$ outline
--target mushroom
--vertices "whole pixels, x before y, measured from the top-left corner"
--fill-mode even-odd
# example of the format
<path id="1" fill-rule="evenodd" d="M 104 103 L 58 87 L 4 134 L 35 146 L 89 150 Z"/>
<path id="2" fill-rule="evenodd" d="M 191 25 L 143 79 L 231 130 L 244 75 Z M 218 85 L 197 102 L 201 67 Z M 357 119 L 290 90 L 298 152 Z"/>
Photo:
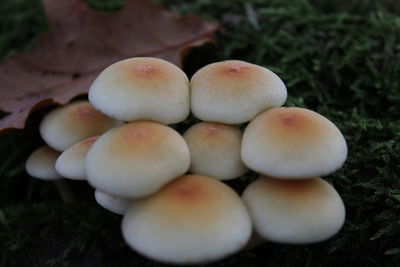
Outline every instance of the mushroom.
<path id="1" fill-rule="evenodd" d="M 142 120 L 151 120 L 166 124 L 177 123 L 183 121 L 188 116 L 190 111 L 189 88 L 189 82 L 185 73 L 176 66 L 162 59 L 142 57 L 137 57 L 124 60 L 113 64 L 100 73 L 100 74 L 93 83 L 89 91 L 89 100 L 94 107 L 111 117 L 121 120 L 127 121 Z"/>
<path id="2" fill-rule="evenodd" d="M 257 180 L 249 185 L 245 190 L 242 197 L 248 208 L 252 218 L 255 230 L 261 237 L 274 242 L 289 244 L 305 244 L 323 241 L 336 234 L 341 228 L 344 222 L 345 216 L 345 208 L 342 200 L 336 190 L 328 183 L 320 178 L 316 177 L 302 180 L 288 180 L 276 179 L 261 175 Z"/>
<path id="3" fill-rule="evenodd" d="M 55 167 L 55 163 L 60 154 L 61 153 L 57 151 L 48 146 L 42 146 L 37 149 L 29 156 L 25 166 L 28 174 L 35 178 L 46 180 L 57 180 L 62 178 L 56 170 Z"/>
<path id="4" fill-rule="evenodd" d="M 131 202 L 131 199 L 124 198 L 111 195 L 107 194 L 96 189 L 95 192 L 95 199 L 98 204 L 104 208 L 114 213 L 121 215 L 125 214 L 125 213 Z"/>
<path id="5" fill-rule="evenodd" d="M 57 172 L 66 178 L 76 180 L 86 180 L 85 168 L 85 164 L 86 156 L 90 148 L 93 144 L 98 138 L 98 136 L 94 137 L 91 137 L 72 146 L 63 152 L 61 154 L 57 159 L 55 165 Z"/>
<path id="6" fill-rule="evenodd" d="M 229 187 L 214 178 L 198 175 L 187 175 L 180 177 L 168 184 L 155 194 L 142 199 L 133 200 L 122 221 L 122 233 L 125 240 L 134 250 L 156 261 L 173 264 L 193 264 L 206 263 L 218 260 L 234 253 L 243 248 L 249 239 L 252 231 L 251 219 L 245 206 L 238 195 Z"/>
<path id="7" fill-rule="evenodd" d="M 266 68 L 238 60 L 230 60 L 207 65 L 195 73 L 190 82 L 184 72 L 174 65 L 161 59 L 141 57 L 123 60 L 108 67 L 95 79 L 89 91 L 89 101 L 77 101 L 52 111 L 44 117 L 40 125 L 40 133 L 48 146 L 40 148 L 29 157 L 26 166 L 27 172 L 40 179 L 55 181 L 57 188 L 65 202 L 75 202 L 71 192 L 60 175 L 70 179 L 87 180 L 94 189 L 97 203 L 108 210 L 123 216 L 121 228 L 124 239 L 132 249 L 153 260 L 169 264 L 203 264 L 221 259 L 241 250 L 249 250 L 267 241 L 290 244 L 305 244 L 323 241 L 337 233 L 344 224 L 345 208 L 342 200 L 334 188 L 319 177 L 329 174 L 342 166 L 347 156 L 346 141 L 338 128 L 321 114 L 302 108 L 282 108 L 287 96 L 286 86 L 278 76 Z M 249 168 L 263 174 L 246 188 L 241 198 L 230 188 L 219 180 L 229 180 L 245 174 Z M 190 105 L 194 115 L 204 121 L 189 128 L 183 136 L 170 127 L 163 125 L 181 122 L 189 115 Z M 250 122 L 243 133 L 235 124 Z M 195 175 L 184 175 L 188 170 Z M 129 121 L 124 126 L 121 121 Z"/>
<path id="8" fill-rule="evenodd" d="M 88 182 L 94 187 L 108 194 L 129 198 L 134 198 L 143 197 L 159 190 L 162 186 L 176 177 L 186 173 L 189 167 L 190 161 L 190 154 L 187 145 L 182 136 L 170 127 L 158 123 L 147 121 L 140 121 L 136 122 L 132 122 L 110 130 L 101 136 L 93 145 L 87 154 L 86 163 L 86 173 Z"/>
<path id="9" fill-rule="evenodd" d="M 252 119 L 258 114 L 267 108 L 280 106 L 286 101 L 287 95 L 286 87 L 280 78 L 275 74 L 266 68 L 242 61 L 234 60 L 228 60 L 207 65 L 196 72 L 191 79 L 190 83 L 191 89 L 191 108 L 194 115 L 201 120 L 231 124 L 238 124 L 246 122 Z"/>
<path id="10" fill-rule="evenodd" d="M 28 158 L 25 167 L 28 174 L 35 178 L 48 181 L 53 181 L 55 186 L 63 201 L 67 203 L 75 203 L 75 198 L 69 186 L 56 171 L 55 166 L 56 159 L 59 157 L 60 153 L 48 146 L 42 146 L 35 150 Z"/>
<path id="11" fill-rule="evenodd" d="M 292 108 L 281 107 L 277 108 L 272 108 L 262 113 L 249 123 L 244 132 L 242 144 L 241 156 L 244 163 L 251 169 L 266 175 L 272 176 L 276 178 L 295 179 L 301 179 L 305 177 L 324 176 L 329 174 L 340 168 L 346 159 L 347 155 L 347 147 L 345 139 L 339 129 L 330 121 L 321 115 L 308 109 L 291 107 Z"/>
<path id="12" fill-rule="evenodd" d="M 58 151 L 63 151 L 75 144 L 90 137 L 102 134 L 109 129 L 120 124 L 121 123 L 106 116 L 93 108 L 88 101 L 76 101 L 64 106 L 60 107 L 53 110 L 46 115 L 41 122 L 40 129 L 41 136 L 48 145 Z"/>
<path id="13" fill-rule="evenodd" d="M 207 175 L 222 180 L 232 179 L 240 176 L 247 172 L 247 167 L 241 162 L 240 153 L 242 134 L 238 127 L 218 123 L 202 122 L 194 125 L 185 132 L 184 137 L 189 147 L 191 157 L 190 172 L 197 174 Z"/>

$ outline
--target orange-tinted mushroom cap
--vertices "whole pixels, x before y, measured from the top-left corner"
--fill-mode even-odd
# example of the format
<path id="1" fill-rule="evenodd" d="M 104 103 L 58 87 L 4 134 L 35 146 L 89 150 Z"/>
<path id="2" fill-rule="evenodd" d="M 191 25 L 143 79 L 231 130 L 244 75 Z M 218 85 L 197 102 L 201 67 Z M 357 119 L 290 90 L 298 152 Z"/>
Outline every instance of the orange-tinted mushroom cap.
<path id="1" fill-rule="evenodd" d="M 40 125 L 40 133 L 45 142 L 51 147 L 59 151 L 63 151 L 77 143 L 93 136 L 99 135 L 111 128 L 120 124 L 120 122 L 106 116 L 95 109 L 93 107 L 88 101 L 76 101 L 67 105 L 55 109 L 48 113 L 43 119 Z"/>
<path id="2" fill-rule="evenodd" d="M 279 108 L 273 108 L 264 112 L 251 121 L 245 130 L 243 137 L 241 154 L 243 162 L 251 169 L 266 175 L 272 176 L 276 178 L 297 179 L 301 179 L 305 177 L 322 176 L 328 175 L 341 167 L 346 159 L 347 155 L 347 147 L 345 139 L 339 129 L 330 121 L 321 115 L 308 109 L 290 107 L 292 108 L 281 107 Z"/>
<path id="3" fill-rule="evenodd" d="M 280 106 L 286 101 L 287 93 L 285 85 L 277 75 L 264 67 L 237 60 L 228 60 L 207 65 L 195 73 L 190 81 L 191 91 L 191 108 L 194 115 L 201 120 L 231 124 L 240 124 L 251 120 L 258 114 L 267 108 Z"/>
<path id="4" fill-rule="evenodd" d="M 98 138 L 98 136 L 94 137 L 91 137 L 72 146 L 63 152 L 61 154 L 57 159 L 55 166 L 58 173 L 59 173 L 64 177 L 69 179 L 78 180 L 86 180 L 85 166 L 85 162 L 87 154 L 89 150 L 93 144 Z"/>
<path id="5" fill-rule="evenodd" d="M 123 60 L 113 64 L 104 70 L 96 79 L 93 83 L 89 91 L 89 100 L 93 106 L 109 116 L 117 119 L 126 121 L 143 120 L 151 120 L 166 124 L 177 123 L 184 120 L 188 116 L 190 111 L 189 90 L 189 82 L 185 73 L 175 65 L 164 60 L 156 58 L 140 57 Z"/>
<path id="6" fill-rule="evenodd" d="M 235 126 L 218 123 L 201 122 L 192 126 L 185 132 L 184 137 L 189 147 L 191 155 L 191 163 L 189 171 L 195 174 L 207 175 L 222 180 L 232 179 L 244 174 L 248 170 L 242 162 L 240 155 L 242 136 L 240 129 Z"/>
<path id="7" fill-rule="evenodd" d="M 256 232 L 262 237 L 269 241 L 290 244 L 304 244 L 318 242 L 325 240 L 336 234 L 341 228 L 345 219 L 345 210 L 343 202 L 336 190 L 329 184 L 320 178 L 315 177 L 302 180 L 286 180 L 276 179 L 265 176 L 260 176 L 257 180 L 248 186 L 245 190 L 242 197 L 248 208 L 251 215 Z"/>
<path id="8" fill-rule="evenodd" d="M 100 190 L 111 195 L 126 197 L 131 198 L 143 197 L 155 192 L 172 179 L 183 174 L 188 170 L 190 162 L 190 154 L 187 145 L 182 136 L 173 129 L 167 126 L 158 123 L 147 121 L 140 121 L 136 122 L 132 122 L 111 130 L 99 137 L 88 152 L 86 160 L 86 171 L 87 179 L 92 186 Z"/>
<path id="9" fill-rule="evenodd" d="M 142 199 L 134 200 L 123 218 L 122 227 L 122 232 L 126 241 L 133 249 L 142 254 L 157 261 L 175 264 L 194 264 L 210 262 L 223 258 L 236 252 L 243 248 L 249 239 L 252 231 L 251 221 L 247 210 L 240 198 L 233 190 L 218 180 L 206 176 L 194 175 L 187 175 L 176 179 L 164 187 L 157 193 Z"/>

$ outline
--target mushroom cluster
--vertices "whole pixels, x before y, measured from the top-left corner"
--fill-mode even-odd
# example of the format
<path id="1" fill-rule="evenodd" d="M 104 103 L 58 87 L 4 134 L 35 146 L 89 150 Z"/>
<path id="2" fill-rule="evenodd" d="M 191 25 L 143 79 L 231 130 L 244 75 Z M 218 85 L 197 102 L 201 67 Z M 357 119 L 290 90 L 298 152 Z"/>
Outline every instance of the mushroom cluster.
<path id="1" fill-rule="evenodd" d="M 331 174 L 342 166 L 347 156 L 347 147 L 344 137 L 336 126 L 323 116 L 304 108 L 282 107 L 287 97 L 286 87 L 278 76 L 266 68 L 238 60 L 230 60 L 207 65 L 195 73 L 190 81 L 181 69 L 161 59 L 140 57 L 128 59 L 113 64 L 100 73 L 89 90 L 89 101 L 76 101 L 52 111 L 45 116 L 40 125 L 40 133 L 47 145 L 34 152 L 26 163 L 26 171 L 34 177 L 46 180 L 68 179 L 87 180 L 95 189 L 95 199 L 104 208 L 122 215 L 122 233 L 126 242 L 132 249 L 149 258 L 160 262 L 176 264 L 194 264 L 215 261 L 252 246 L 259 240 L 290 244 L 306 244 L 322 241 L 336 234 L 344 224 L 345 212 L 343 202 L 335 189 L 320 177 Z M 260 173 L 260 177 L 246 187 L 241 197 L 222 181 L 238 178 L 250 170 Z M 192 125 L 183 135 L 167 125 L 183 122 L 191 112 L 203 122 Z M 247 123 L 243 134 L 238 125 Z"/>

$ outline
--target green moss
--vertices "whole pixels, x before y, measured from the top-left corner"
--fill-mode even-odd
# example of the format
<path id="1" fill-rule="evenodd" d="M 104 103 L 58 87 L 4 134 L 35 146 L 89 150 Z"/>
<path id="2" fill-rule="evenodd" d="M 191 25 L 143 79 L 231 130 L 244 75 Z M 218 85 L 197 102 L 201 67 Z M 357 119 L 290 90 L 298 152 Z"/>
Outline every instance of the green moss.
<path id="1" fill-rule="evenodd" d="M 188 1 L 164 0 L 160 2 L 168 8 L 181 14 L 195 12 L 212 21 L 224 23 L 224 27 L 217 37 L 216 43 L 193 50 L 184 62 L 185 71 L 190 75 L 200 67 L 211 62 L 227 59 L 240 59 L 267 66 L 280 75 L 287 85 L 289 97 L 286 105 L 308 107 L 328 117 L 343 131 L 349 146 L 349 157 L 343 169 L 326 178 L 335 186 L 343 198 L 347 209 L 346 224 L 340 233 L 332 239 L 319 244 L 303 246 L 290 246 L 275 244 L 267 244 L 251 251 L 234 256 L 212 266 L 277 266 L 397 266 L 400 258 L 400 120 L 400 6 L 394 1 L 340 1 L 274 0 L 242 0 L 224 1 L 208 0 Z M 0 266 L 161 266 L 134 253 L 124 244 L 119 231 L 120 218 L 98 208 L 93 201 L 92 191 L 86 184 L 77 182 L 71 184 L 83 203 L 75 206 L 62 205 L 52 184 L 28 178 L 22 167 L 29 153 L 41 143 L 37 131 L 38 122 L 45 111 L 32 115 L 26 129 L 9 133 L 0 138 Z M 40 1 L 18 0 L 5 0 L 0 5 L 0 58 L 31 47 L 37 34 L 47 30 Z M 121 8 L 122 0 L 89 0 L 90 5 L 94 8 L 111 11 Z M 255 175 L 251 174 L 228 183 L 240 192 Z M 196 120 L 191 118 L 176 130 L 183 131 Z"/>

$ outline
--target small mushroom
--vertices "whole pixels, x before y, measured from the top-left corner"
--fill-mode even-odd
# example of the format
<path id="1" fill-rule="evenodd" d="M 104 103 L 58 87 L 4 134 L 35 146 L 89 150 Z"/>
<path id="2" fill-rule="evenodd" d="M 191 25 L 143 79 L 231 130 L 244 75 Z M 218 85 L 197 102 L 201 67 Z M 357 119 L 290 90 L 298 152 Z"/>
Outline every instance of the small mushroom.
<path id="1" fill-rule="evenodd" d="M 28 174 L 35 178 L 49 181 L 53 181 L 56 188 L 60 196 L 65 203 L 75 203 L 75 197 L 72 192 L 69 186 L 56 170 L 55 167 L 55 163 L 60 154 L 61 153 L 57 151 L 48 146 L 42 146 L 35 150 L 28 158 L 25 167 Z"/>
<path id="2" fill-rule="evenodd" d="M 54 149 L 59 151 L 63 151 L 75 144 L 90 137 L 102 134 L 109 129 L 120 124 L 121 123 L 106 116 L 93 108 L 88 101 L 76 101 L 67 105 L 55 109 L 48 113 L 43 119 L 40 125 L 40 132 L 42 137 L 47 144 Z"/>
<path id="3" fill-rule="evenodd" d="M 98 204 L 104 208 L 114 213 L 121 215 L 125 214 L 125 213 L 129 206 L 131 202 L 131 199 L 124 198 L 111 195 L 107 194 L 96 189 L 95 192 L 95 199 Z"/>
<path id="4" fill-rule="evenodd" d="M 344 222 L 345 216 L 345 208 L 342 200 L 336 190 L 328 183 L 320 178 L 312 178 L 301 180 L 288 180 L 276 179 L 265 176 L 260 176 L 257 180 L 249 185 L 245 190 L 242 197 L 248 208 L 256 231 L 261 237 L 273 242 L 289 244 L 305 244 L 319 242 L 328 239 L 337 233 L 341 228 Z"/>
<path id="5" fill-rule="evenodd" d="M 87 154 L 90 148 L 93 144 L 98 138 L 98 136 L 94 137 L 91 137 L 72 146 L 63 152 L 61 154 L 57 159 L 55 165 L 57 172 L 66 178 L 74 180 L 86 180 L 85 166 L 85 162 Z"/>
<path id="6" fill-rule="evenodd" d="M 280 106 L 286 101 L 287 95 L 287 91 L 285 85 L 277 75 L 266 68 L 242 61 L 234 60 L 228 60 L 207 65 L 196 72 L 191 79 L 190 83 L 191 89 L 191 108 L 194 115 L 201 120 L 231 124 L 239 124 L 249 121 L 262 111 L 268 108 Z"/>
<path id="7" fill-rule="evenodd" d="M 60 154 L 61 153 L 57 151 L 48 146 L 42 146 L 35 150 L 29 157 L 26 163 L 26 170 L 28 174 L 35 178 L 46 180 L 57 180 L 62 178 L 55 168 L 55 163 Z"/>
<path id="8" fill-rule="evenodd" d="M 189 171 L 196 174 L 207 175 L 222 180 L 226 180 L 236 178 L 247 172 L 247 168 L 241 161 L 240 153 L 242 137 L 242 134 L 238 127 L 218 123 L 202 122 L 194 125 L 185 132 L 184 137 L 189 147 L 191 155 L 191 163 Z"/>
<path id="9" fill-rule="evenodd" d="M 187 172 L 190 162 L 190 153 L 186 143 L 182 136 L 172 128 L 158 123 L 147 121 L 139 121 L 137 122 L 132 122 L 110 130 L 101 136 L 93 145 L 87 154 L 86 163 L 86 173 L 88 182 L 94 187 L 108 194 L 129 198 L 137 198 L 152 194 L 174 178 Z"/>
<path id="10" fill-rule="evenodd" d="M 138 57 L 124 60 L 113 64 L 100 73 L 100 74 L 93 83 L 89 91 L 89 100 L 94 107 L 111 117 L 121 120 L 127 121 L 142 120 L 151 120 L 166 124 L 178 123 L 184 120 L 188 116 L 190 111 L 189 88 L 189 82 L 185 73 L 175 65 L 164 60 L 155 58 Z"/>
<path id="11" fill-rule="evenodd" d="M 238 195 L 229 187 L 214 178 L 198 175 L 185 175 L 169 183 L 158 192 L 146 198 L 134 200 L 122 220 L 122 234 L 127 243 L 136 251 L 156 261 L 173 264 L 196 264 L 212 262 L 221 259 L 238 251 L 244 247 L 249 239 L 252 232 L 252 226 L 248 211 Z"/>
<path id="12" fill-rule="evenodd" d="M 324 176 L 329 174 L 341 168 L 347 157 L 347 147 L 345 139 L 339 129 L 330 121 L 321 115 L 308 109 L 291 107 L 292 108 L 280 107 L 270 109 L 264 112 L 251 121 L 244 132 L 242 144 L 241 156 L 244 163 L 251 169 L 260 173 L 278 178 L 289 179 L 301 179 L 305 177 Z"/>

